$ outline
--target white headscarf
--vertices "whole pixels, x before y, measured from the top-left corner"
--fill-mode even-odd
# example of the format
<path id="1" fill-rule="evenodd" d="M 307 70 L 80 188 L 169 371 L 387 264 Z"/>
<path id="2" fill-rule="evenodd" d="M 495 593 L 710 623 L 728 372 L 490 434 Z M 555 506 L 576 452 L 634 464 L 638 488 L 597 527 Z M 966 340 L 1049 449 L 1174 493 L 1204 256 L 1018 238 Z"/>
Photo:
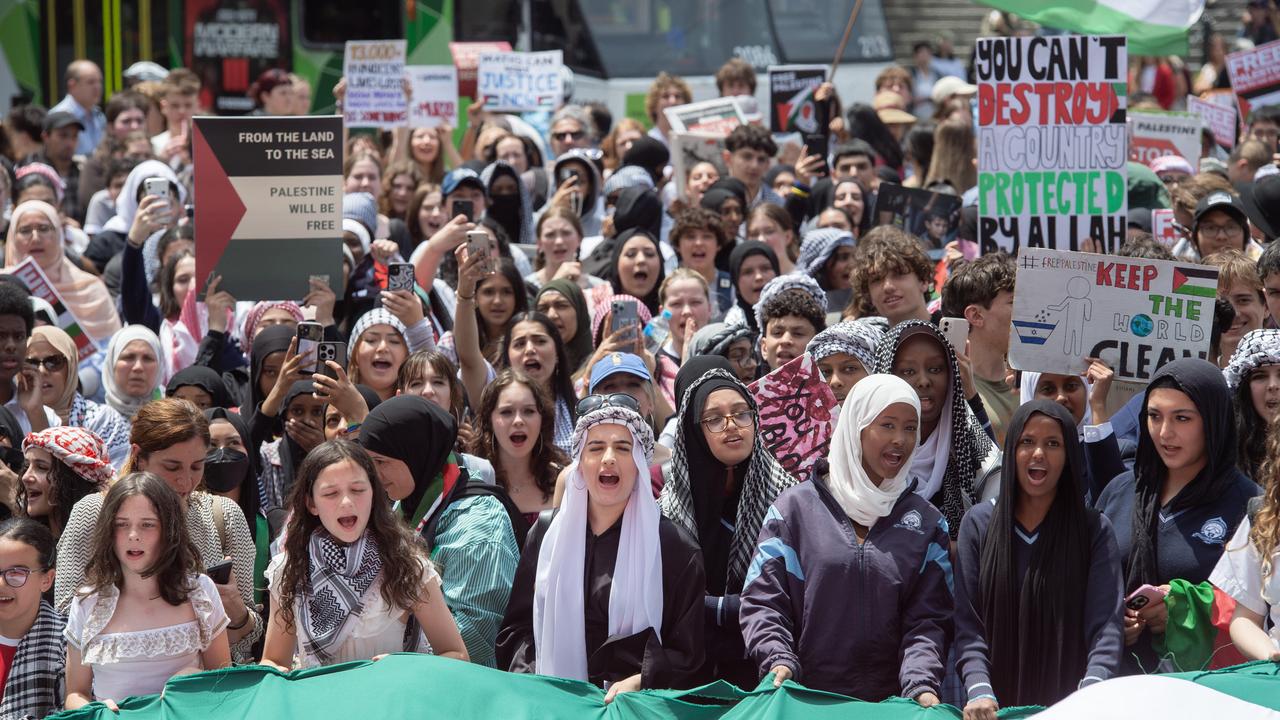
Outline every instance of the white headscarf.
<path id="1" fill-rule="evenodd" d="M 1020 389 L 1020 404 L 1025 404 L 1038 398 L 1036 391 L 1042 372 L 1024 371 L 1021 374 Z M 1083 416 L 1077 427 L 1083 427 L 1092 424 L 1092 414 L 1089 400 L 1092 393 L 1092 384 L 1080 375 L 1080 379 L 1084 386 L 1086 391 Z"/>
<path id="2" fill-rule="evenodd" d="M 166 363 L 159 338 L 147 327 L 140 325 L 129 325 L 117 332 L 112 338 L 108 346 L 102 370 L 102 380 L 107 404 L 128 418 L 132 418 L 140 407 L 159 396 L 157 390 L 165 381 L 163 376 Z M 116 363 L 126 347 L 135 340 L 144 340 L 156 356 L 157 361 L 152 389 L 144 397 L 137 397 L 126 394 L 124 390 L 117 385 L 114 372 Z"/>
<path id="3" fill-rule="evenodd" d="M 608 636 L 628 636 L 651 627 L 660 637 L 663 611 L 663 588 L 659 530 L 660 514 L 652 492 L 648 469 L 653 446 L 652 432 L 638 414 L 623 408 L 607 406 L 580 417 L 574 434 L 575 460 L 570 466 L 563 503 L 546 532 L 539 551 L 534 592 L 533 627 L 538 674 L 586 681 L 588 677 L 584 609 L 585 538 L 587 533 L 588 491 L 579 464 L 588 428 L 601 424 L 617 424 L 628 428 L 633 438 L 632 455 L 636 468 L 636 480 L 623 516 L 619 545 L 610 590 Z"/>
<path id="4" fill-rule="evenodd" d="M 917 393 L 907 382 L 895 376 L 875 373 L 857 383 L 844 402 L 831 444 L 828 486 L 839 505 L 854 523 L 870 528 L 879 519 L 888 515 L 904 490 L 913 467 L 912 458 L 919 443 L 919 425 L 920 407 Z M 909 404 L 916 412 L 917 424 L 913 449 L 896 476 L 884 479 L 878 486 L 870 480 L 862 462 L 861 432 L 872 423 L 879 414 L 895 402 Z M 936 464 L 945 467 L 945 462 Z"/>

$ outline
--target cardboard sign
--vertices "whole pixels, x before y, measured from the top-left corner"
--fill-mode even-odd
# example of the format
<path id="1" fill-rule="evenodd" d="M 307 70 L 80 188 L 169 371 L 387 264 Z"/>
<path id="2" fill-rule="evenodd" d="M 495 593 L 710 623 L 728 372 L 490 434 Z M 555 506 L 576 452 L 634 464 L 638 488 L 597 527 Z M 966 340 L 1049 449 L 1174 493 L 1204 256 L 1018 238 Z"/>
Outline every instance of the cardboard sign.
<path id="1" fill-rule="evenodd" d="M 1204 100 L 1198 97 L 1189 95 L 1187 99 L 1187 109 L 1200 117 L 1205 127 L 1209 128 L 1213 134 L 1217 144 L 1227 150 L 1234 148 L 1236 139 L 1237 125 L 1236 118 L 1237 106 L 1233 104 L 1225 104 Z"/>
<path id="2" fill-rule="evenodd" d="M 11 274 L 25 283 L 30 290 L 32 296 L 43 299 L 51 305 L 56 315 L 57 326 L 66 332 L 73 340 L 77 349 L 78 360 L 82 362 L 93 355 L 98 351 L 97 343 L 106 344 L 111 338 L 92 338 L 86 333 L 73 313 L 65 304 L 56 289 L 49 281 L 46 275 L 33 258 L 28 257 L 12 270 Z"/>
<path id="3" fill-rule="evenodd" d="M 484 97 L 485 109 L 491 112 L 553 111 L 561 102 L 563 94 L 563 79 L 561 73 L 563 54 L 561 50 L 527 53 L 510 52 L 502 53 L 485 52 L 479 56 L 477 75 L 477 97 Z"/>
<path id="4" fill-rule="evenodd" d="M 452 125 L 457 121 L 458 111 L 457 70 L 452 66 L 406 66 L 405 70 L 408 76 L 412 90 L 408 110 L 408 124 L 410 128 L 423 127 L 433 128 L 442 125 Z"/>
<path id="5" fill-rule="evenodd" d="M 213 270 L 224 278 L 220 286 L 240 300 L 301 300 L 309 291 L 309 278 L 323 275 L 340 298 L 343 292 L 342 213 L 342 118 L 336 116 L 272 117 L 195 117 L 193 135 L 196 246 L 197 291 Z"/>
<path id="6" fill-rule="evenodd" d="M 1247 118 L 1253 106 L 1280 105 L 1280 40 L 1276 40 L 1251 49 L 1229 54 L 1226 59 L 1226 67 L 1231 86 L 1236 96 L 1241 118 Z"/>
<path id="7" fill-rule="evenodd" d="M 349 127 L 365 127 L 392 129 L 406 125 L 408 115 L 404 88 L 406 40 L 386 40 L 382 41 L 348 41 L 345 46 L 344 71 L 347 87 L 343 107 L 345 124 Z"/>
<path id="8" fill-rule="evenodd" d="M 933 260 L 941 259 L 947 244 L 955 239 L 961 216 L 962 196 L 945 194 L 888 183 L 881 183 L 876 197 L 874 225 L 892 225 L 910 233 L 919 239 L 923 248 Z"/>
<path id="9" fill-rule="evenodd" d="M 812 134 L 820 131 L 813 94 L 817 87 L 825 81 L 827 68 L 821 65 L 785 65 L 768 67 L 770 93 L 770 126 L 773 133 L 799 132 Z"/>
<path id="10" fill-rule="evenodd" d="M 1177 226 L 1173 209 L 1153 209 L 1151 213 L 1152 223 L 1152 233 L 1156 240 L 1171 250 L 1183 236 Z"/>
<path id="11" fill-rule="evenodd" d="M 508 41 L 484 41 L 482 42 L 449 42 L 449 49 L 458 73 L 458 96 L 476 100 L 477 69 L 480 54 L 488 52 L 509 52 L 513 49 Z"/>
<path id="12" fill-rule="evenodd" d="M 784 469 L 794 477 L 801 480 L 808 479 L 810 470 L 819 458 L 826 455 L 834 428 L 839 405 L 812 358 L 806 352 L 751 384 L 749 388 L 757 402 L 759 411 L 758 432 Z"/>
<path id="13" fill-rule="evenodd" d="M 1013 252 L 1024 246 L 1074 250 L 1084 238 L 1094 238 L 1112 252 L 1126 239 L 1128 137 L 1125 123 L 1127 68 L 1125 38 L 1121 36 L 1059 36 L 1047 37 L 979 38 L 973 66 L 978 80 L 978 142 L 979 240 L 983 253 L 1001 249 Z"/>
<path id="14" fill-rule="evenodd" d="M 1018 254 L 1009 356 L 1010 363 L 1015 369 L 1065 374 L 1081 374 L 1087 369 L 1086 357 L 1098 357 L 1114 368 L 1116 380 L 1148 383 L 1158 368 L 1174 360 L 1189 357 L 1207 359 L 1218 279 L 1217 267 L 1178 262 L 1025 248 Z"/>
<path id="15" fill-rule="evenodd" d="M 666 116 L 673 132 L 683 133 L 692 132 L 725 137 L 736 127 L 747 123 L 747 119 L 735 98 L 719 98 L 711 100 L 671 107 L 664 110 Z"/>
<path id="16" fill-rule="evenodd" d="M 669 137 L 669 146 L 678 197 L 685 197 L 688 173 L 700 162 L 711 162 L 719 168 L 723 165 L 724 137 L 716 135 L 699 133 L 672 133 Z"/>
<path id="17" fill-rule="evenodd" d="M 1130 137 L 1130 159 L 1145 165 L 1160 157 L 1171 155 L 1180 156 L 1196 167 L 1201 153 L 1201 135 L 1203 124 L 1200 116 L 1190 113 L 1164 113 L 1135 111 L 1128 114 Z"/>

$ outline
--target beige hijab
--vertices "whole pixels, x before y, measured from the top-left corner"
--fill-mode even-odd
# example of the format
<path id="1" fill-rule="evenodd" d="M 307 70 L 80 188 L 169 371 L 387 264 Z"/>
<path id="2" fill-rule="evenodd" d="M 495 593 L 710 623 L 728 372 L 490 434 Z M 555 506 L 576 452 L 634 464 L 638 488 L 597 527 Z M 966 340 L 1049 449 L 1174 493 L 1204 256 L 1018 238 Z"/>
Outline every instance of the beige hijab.
<path id="1" fill-rule="evenodd" d="M 59 328 L 47 326 L 34 327 L 28 343 L 28 353 L 33 342 L 42 341 L 52 346 L 55 351 L 67 358 L 67 374 L 62 392 L 52 405 L 57 415 L 65 422 L 69 417 L 77 390 L 78 372 L 78 353 L 74 340 L 64 331 Z"/>

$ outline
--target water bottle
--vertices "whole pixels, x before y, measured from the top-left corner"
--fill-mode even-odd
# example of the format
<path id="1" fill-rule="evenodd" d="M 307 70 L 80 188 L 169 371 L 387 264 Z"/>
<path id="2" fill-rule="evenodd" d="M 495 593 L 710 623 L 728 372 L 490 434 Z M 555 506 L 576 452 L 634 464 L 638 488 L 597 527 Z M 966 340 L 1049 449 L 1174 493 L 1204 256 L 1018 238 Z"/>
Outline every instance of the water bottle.
<path id="1" fill-rule="evenodd" d="M 659 350 L 666 342 L 670 332 L 669 326 L 672 315 L 670 311 L 664 308 L 661 314 L 649 322 L 644 329 L 645 346 L 649 352 L 656 355 Z"/>

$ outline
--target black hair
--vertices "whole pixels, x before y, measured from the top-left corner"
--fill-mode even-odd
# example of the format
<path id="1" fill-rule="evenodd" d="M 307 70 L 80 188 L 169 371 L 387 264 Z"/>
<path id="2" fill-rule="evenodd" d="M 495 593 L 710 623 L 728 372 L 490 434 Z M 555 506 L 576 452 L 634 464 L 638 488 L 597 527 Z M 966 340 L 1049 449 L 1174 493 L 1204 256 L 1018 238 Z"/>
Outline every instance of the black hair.
<path id="1" fill-rule="evenodd" d="M 1241 471 L 1251 478 L 1261 477 L 1263 463 L 1266 459 L 1266 446 L 1269 426 L 1267 420 L 1259 416 L 1253 402 L 1251 392 L 1251 377 L 1257 368 L 1241 379 L 1234 393 L 1234 408 L 1237 430 L 1238 450 L 1237 463 Z"/>
<path id="2" fill-rule="evenodd" d="M 725 141 L 725 147 L 728 152 L 733 153 L 741 149 L 749 148 L 763 153 L 771 157 L 777 154 L 778 148 L 769 131 L 758 125 L 739 125 L 727 137 Z"/>
<path id="3" fill-rule="evenodd" d="M 591 101 L 583 104 L 582 106 L 588 113 L 595 127 L 599 137 L 603 137 L 607 135 L 612 128 L 613 122 L 613 117 L 611 112 L 605 104 L 598 101 Z"/>
<path id="4" fill-rule="evenodd" d="M 1259 279 L 1265 282 L 1267 276 L 1274 273 L 1280 273 L 1280 242 L 1270 242 L 1266 247 L 1257 261 L 1257 272 Z"/>
<path id="5" fill-rule="evenodd" d="M 815 298 L 806 291 L 798 289 L 788 289 L 768 299 L 761 309 L 762 320 L 760 330 L 762 336 L 767 335 L 767 329 L 771 320 L 787 316 L 797 316 L 810 322 L 814 329 L 815 334 L 825 329 L 825 308 L 821 307 Z"/>
<path id="6" fill-rule="evenodd" d="M 1280 105 L 1266 105 L 1253 108 L 1249 114 L 1246 125 L 1250 126 L 1259 121 L 1269 122 L 1275 124 L 1280 125 Z"/>
<path id="7" fill-rule="evenodd" d="M 60 194 L 56 186 L 49 178 L 42 174 L 37 172 L 32 172 L 14 181 L 11 193 L 11 200 L 16 205 L 21 194 L 32 187 L 41 186 L 48 188 L 54 195 L 56 199 Z"/>
<path id="8" fill-rule="evenodd" d="M 0 282 L 0 316 L 9 315 L 16 315 L 22 319 L 29 337 L 34 326 L 34 313 L 30 299 L 30 294 L 22 290 L 15 282 Z"/>
<path id="9" fill-rule="evenodd" d="M 833 166 L 838 164 L 842 157 L 849 156 L 863 155 L 874 162 L 875 157 L 875 152 L 869 143 L 863 140 L 855 138 L 847 142 L 836 145 L 833 150 L 832 161 Z"/>
<path id="10" fill-rule="evenodd" d="M 570 365 L 567 351 L 558 330 L 547 315 L 534 310 L 519 312 L 514 314 L 503 337 L 497 361 L 497 369 L 507 369 L 520 370 L 511 366 L 508 355 L 511 341 L 512 331 L 516 325 L 522 322 L 533 322 L 539 324 L 554 343 L 556 359 L 556 368 L 550 380 L 550 385 L 547 389 L 549 395 L 555 400 L 563 401 L 569 409 L 572 418 L 574 416 L 577 398 L 573 383 L 573 373 L 575 368 Z"/>
<path id="11" fill-rule="evenodd" d="M 40 569 L 46 571 L 53 568 L 56 563 L 56 540 L 48 527 L 32 519 L 23 517 L 13 517 L 0 522 L 0 539 L 12 539 L 27 545 L 36 550 Z"/>
<path id="12" fill-rule="evenodd" d="M 902 143 L 906 153 L 912 157 L 922 172 L 926 173 L 930 165 L 934 147 L 934 128 L 928 125 L 922 126 L 917 125 L 907 132 Z"/>
<path id="13" fill-rule="evenodd" d="M 109 185 L 112 179 L 116 177 L 123 176 L 127 177 L 136 166 L 141 163 L 137 157 L 129 156 L 124 157 L 113 158 L 109 161 L 105 178 L 107 185 Z"/>
<path id="14" fill-rule="evenodd" d="M 43 127 L 48 111 L 44 108 L 37 105 L 23 105 L 12 108 L 8 115 L 6 124 L 11 131 L 25 134 L 32 142 L 38 142 L 43 136 Z"/>
<path id="15" fill-rule="evenodd" d="M 912 53 L 913 55 L 922 49 L 927 49 L 934 53 L 934 48 L 932 43 L 928 41 L 918 41 L 912 45 Z"/>
<path id="16" fill-rule="evenodd" d="M 847 113 L 850 135 L 866 142 L 890 168 L 901 168 L 903 160 L 902 148 L 885 123 L 881 120 L 877 111 L 870 105 L 863 103 L 852 104 Z"/>
<path id="17" fill-rule="evenodd" d="M 513 320 L 508 321 L 506 331 L 514 324 L 514 318 L 529 310 L 529 301 L 527 289 L 523 279 L 516 268 L 513 261 L 508 257 L 501 257 L 497 265 L 497 274 L 502 275 L 512 286 L 514 298 Z M 488 337 L 488 332 L 477 301 L 475 310 L 479 341 L 482 351 L 492 339 Z M 488 274 L 477 283 L 475 293 L 479 292 L 482 285 L 494 277 Z M 492 363 L 497 358 L 488 358 Z"/>
<path id="18" fill-rule="evenodd" d="M 69 466 L 56 457 L 51 455 L 49 472 L 47 478 L 50 510 L 43 523 L 51 529 L 56 525 L 60 532 L 66 528 L 74 505 L 84 497 L 99 491 L 99 486 L 95 483 L 85 479 L 78 474 Z M 25 509 L 26 503 L 26 487 L 24 483 L 19 483 L 18 496 L 18 504 Z"/>
<path id="19" fill-rule="evenodd" d="M 1211 328 L 1210 361 L 1215 363 L 1221 352 L 1220 342 L 1223 331 L 1232 325 L 1236 314 L 1234 308 L 1227 299 L 1220 298 L 1215 299 L 1213 322 Z"/>

